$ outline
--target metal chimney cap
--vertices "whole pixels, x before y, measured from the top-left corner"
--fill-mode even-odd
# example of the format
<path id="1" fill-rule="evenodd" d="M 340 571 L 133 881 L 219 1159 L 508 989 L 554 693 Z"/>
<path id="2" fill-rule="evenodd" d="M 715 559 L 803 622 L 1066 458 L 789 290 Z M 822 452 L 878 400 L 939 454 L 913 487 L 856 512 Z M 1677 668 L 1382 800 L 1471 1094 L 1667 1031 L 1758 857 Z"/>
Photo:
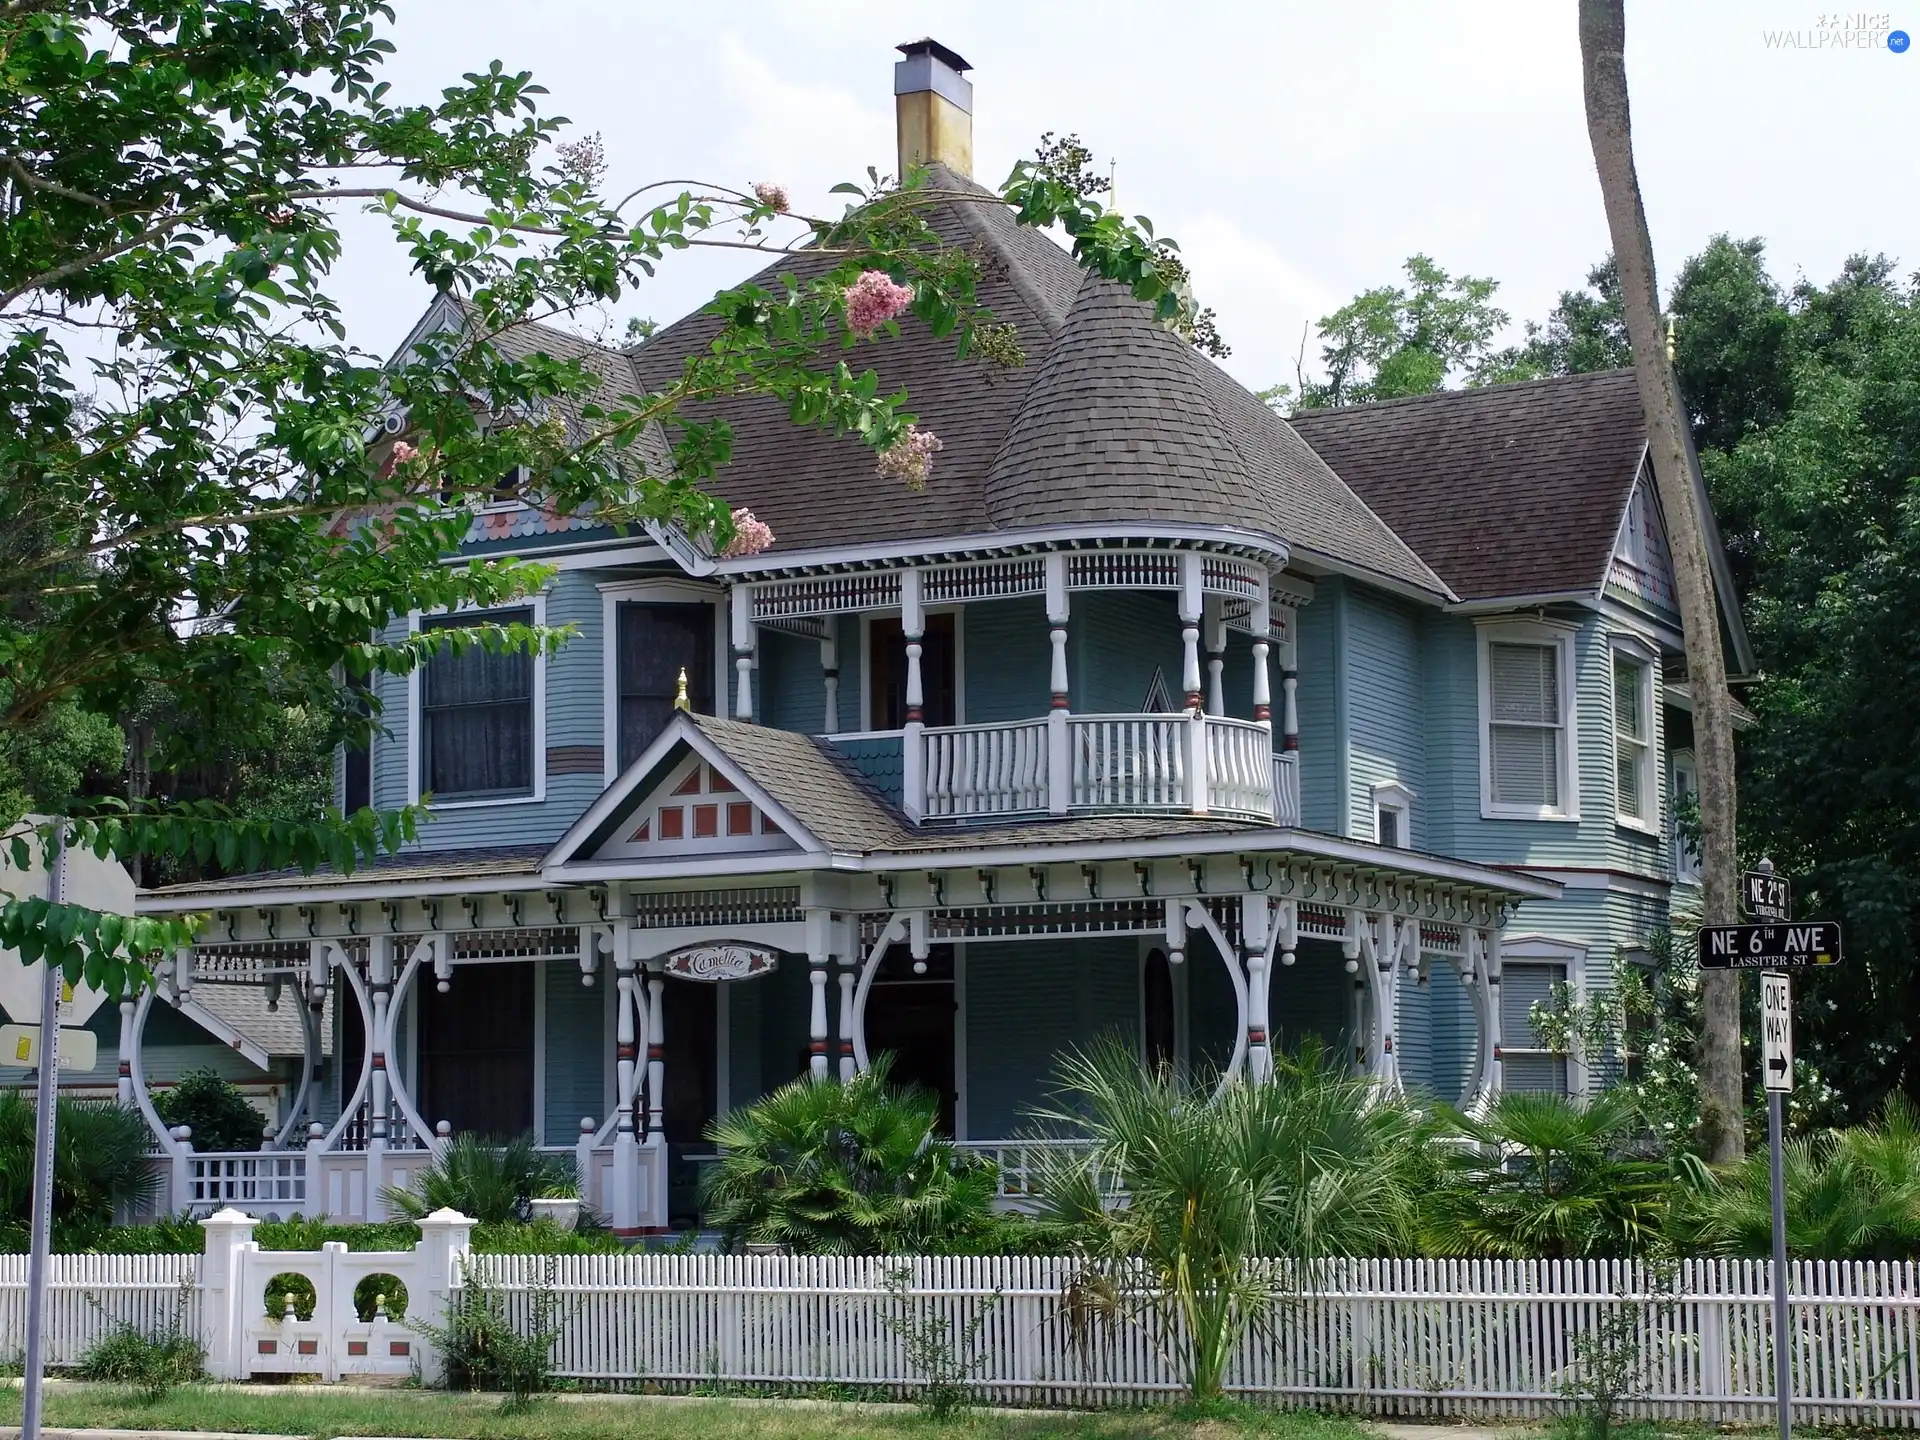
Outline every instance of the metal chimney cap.
<path id="1" fill-rule="evenodd" d="M 930 55 L 958 73 L 974 68 L 956 52 L 930 37 L 923 38 L 899 44 L 896 49 L 905 56 Z"/>

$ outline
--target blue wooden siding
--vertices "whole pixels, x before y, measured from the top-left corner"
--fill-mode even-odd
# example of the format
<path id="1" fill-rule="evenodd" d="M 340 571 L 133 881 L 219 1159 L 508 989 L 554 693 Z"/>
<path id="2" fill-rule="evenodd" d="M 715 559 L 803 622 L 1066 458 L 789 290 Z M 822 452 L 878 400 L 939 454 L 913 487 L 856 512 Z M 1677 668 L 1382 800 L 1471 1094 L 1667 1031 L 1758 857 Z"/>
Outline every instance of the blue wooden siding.
<path id="1" fill-rule="evenodd" d="M 1337 580 L 1319 582 L 1315 599 L 1299 612 L 1296 648 L 1298 678 L 1296 700 L 1300 732 L 1300 777 L 1304 828 L 1340 834 L 1341 803 L 1340 759 L 1347 745 L 1339 698 L 1343 690 L 1339 617 L 1344 605 L 1344 589 Z"/>
<path id="2" fill-rule="evenodd" d="M 562 961 L 544 963 L 545 1045 L 544 1070 L 543 1142 L 550 1145 L 572 1144 L 579 1138 L 581 1119 L 603 1120 L 606 1103 L 606 1073 L 612 1059 L 606 1044 L 607 997 L 611 992 L 602 975 L 592 987 L 583 986 L 578 965 Z"/>
<path id="3" fill-rule="evenodd" d="M 820 661 L 820 643 L 815 639 L 762 629 L 759 636 L 759 665 L 754 677 L 756 706 L 761 722 L 775 728 L 817 734 L 824 730 L 825 706 L 824 678 Z"/>
<path id="4" fill-rule="evenodd" d="M 981 602 L 966 606 L 960 620 L 962 649 L 964 653 L 964 719 L 968 724 L 1004 722 L 1044 715 L 1049 707 L 1051 652 L 1044 602 L 1037 596 Z"/>
<path id="5" fill-rule="evenodd" d="M 968 945 L 965 954 L 966 993 L 965 1062 L 968 1089 L 967 1130 L 972 1139 L 1011 1136 L 1027 1126 L 1029 1112 L 1046 1097 L 1057 1055 L 1111 1035 L 1137 1044 L 1139 946 L 1133 937 L 1105 939 L 1009 941 Z"/>
<path id="6" fill-rule="evenodd" d="M 1138 713 L 1142 708 L 1156 667 L 1160 670 L 1172 705 L 1180 705 L 1183 649 L 1176 602 L 1171 592 L 1085 592 L 1072 595 L 1068 646 L 1071 709 L 1079 713 Z M 1046 700 L 1043 677 L 1041 703 L 1027 714 L 1045 714 Z"/>
<path id="7" fill-rule="evenodd" d="M 1427 761 L 1424 737 L 1419 616 L 1408 606 L 1374 591 L 1355 586 L 1346 596 L 1346 656 L 1349 698 L 1348 835 L 1376 840 L 1373 810 L 1373 785 L 1398 780 L 1418 795 L 1424 792 Z M 1425 848 L 1424 808 L 1415 801 L 1409 829 L 1412 848 Z"/>

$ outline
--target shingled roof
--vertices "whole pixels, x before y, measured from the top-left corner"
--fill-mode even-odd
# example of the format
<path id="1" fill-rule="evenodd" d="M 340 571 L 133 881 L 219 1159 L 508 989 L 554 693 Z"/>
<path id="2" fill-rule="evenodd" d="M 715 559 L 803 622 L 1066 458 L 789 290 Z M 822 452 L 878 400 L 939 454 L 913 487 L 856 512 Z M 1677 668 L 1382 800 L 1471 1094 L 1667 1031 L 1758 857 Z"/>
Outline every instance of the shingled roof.
<path id="1" fill-rule="evenodd" d="M 1334 470 L 1464 601 L 1601 590 L 1645 447 L 1645 431 L 1632 371 L 1617 370 L 1470 389 L 1295 415 L 1292 426 Z"/>
<path id="2" fill-rule="evenodd" d="M 779 537 L 767 557 L 776 563 L 800 551 L 1101 522 L 1223 525 L 1279 539 L 1307 558 L 1444 597 L 1444 583 L 1279 418 L 1220 370 L 1156 323 L 1150 310 L 1120 288 L 1091 279 L 1048 237 L 1018 223 L 993 193 L 937 165 L 931 183 L 945 195 L 929 209 L 929 224 L 947 243 L 968 247 L 980 257 L 979 297 L 999 321 L 1011 323 L 1028 362 L 1013 370 L 955 357 L 954 340 L 936 338 L 908 316 L 899 335 L 856 350 L 853 363 L 871 365 L 885 388 L 907 390 L 913 411 L 943 442 L 929 486 L 918 494 L 876 475 L 871 451 L 855 439 L 797 426 L 771 397 L 736 397 L 701 409 L 732 426 L 732 457 L 710 486 L 728 504 L 749 506 Z M 720 317 L 696 311 L 616 358 L 632 367 L 631 385 L 597 361 L 606 394 L 662 388 L 719 331 Z M 805 276 L 828 262 L 787 256 L 751 281 L 779 290 L 783 271 Z M 583 343 L 572 338 L 553 352 L 581 356 Z M 546 338 L 536 327 L 524 327 L 518 343 Z"/>

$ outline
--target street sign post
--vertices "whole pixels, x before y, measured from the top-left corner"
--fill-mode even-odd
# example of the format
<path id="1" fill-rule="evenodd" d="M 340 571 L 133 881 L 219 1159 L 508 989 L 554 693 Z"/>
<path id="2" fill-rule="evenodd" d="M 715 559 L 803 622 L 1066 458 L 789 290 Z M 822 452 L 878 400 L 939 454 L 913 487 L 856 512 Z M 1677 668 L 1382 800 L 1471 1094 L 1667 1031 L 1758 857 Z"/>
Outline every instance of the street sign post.
<path id="1" fill-rule="evenodd" d="M 1706 926 L 1699 927 L 1697 947 L 1698 964 L 1704 969 L 1796 970 L 1837 965 L 1842 959 L 1842 928 L 1835 922 L 1815 922 Z"/>
<path id="2" fill-rule="evenodd" d="M 1741 878 L 1741 912 L 1752 921 L 1784 921 L 1791 918 L 1791 890 L 1788 880 L 1775 875 L 1770 869 L 1743 872 Z"/>
<path id="3" fill-rule="evenodd" d="M 1791 981 L 1786 973 L 1768 972 L 1761 975 L 1761 1015 L 1763 1080 L 1768 1102 L 1772 1227 L 1774 1323 L 1774 1346 L 1777 1408 L 1781 1440 L 1791 1440 L 1791 1354 L 1785 1340 L 1789 1333 L 1783 1156 L 1783 1102 L 1793 1085 L 1792 1047 Z"/>

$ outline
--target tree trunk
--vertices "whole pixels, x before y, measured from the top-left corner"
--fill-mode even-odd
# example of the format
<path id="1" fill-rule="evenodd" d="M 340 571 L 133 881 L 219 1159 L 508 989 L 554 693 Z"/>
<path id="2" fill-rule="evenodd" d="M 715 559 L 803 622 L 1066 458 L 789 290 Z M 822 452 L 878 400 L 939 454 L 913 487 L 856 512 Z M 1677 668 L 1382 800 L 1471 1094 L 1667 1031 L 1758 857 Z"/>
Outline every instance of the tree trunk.
<path id="1" fill-rule="evenodd" d="M 1694 722 L 1703 842 L 1703 921 L 1711 925 L 1737 921 L 1736 813 L 1731 708 L 1703 515 L 1695 485 L 1676 384 L 1662 334 L 1653 255 L 1634 163 L 1624 56 L 1624 0 L 1579 0 L 1579 27 L 1588 129 L 1612 240 L 1655 478 L 1667 525 L 1684 631 Z M 1703 1146 L 1710 1162 L 1738 1159 L 1744 1150 L 1740 1033 L 1740 978 L 1736 971 L 1702 972 L 1700 1066 Z"/>

